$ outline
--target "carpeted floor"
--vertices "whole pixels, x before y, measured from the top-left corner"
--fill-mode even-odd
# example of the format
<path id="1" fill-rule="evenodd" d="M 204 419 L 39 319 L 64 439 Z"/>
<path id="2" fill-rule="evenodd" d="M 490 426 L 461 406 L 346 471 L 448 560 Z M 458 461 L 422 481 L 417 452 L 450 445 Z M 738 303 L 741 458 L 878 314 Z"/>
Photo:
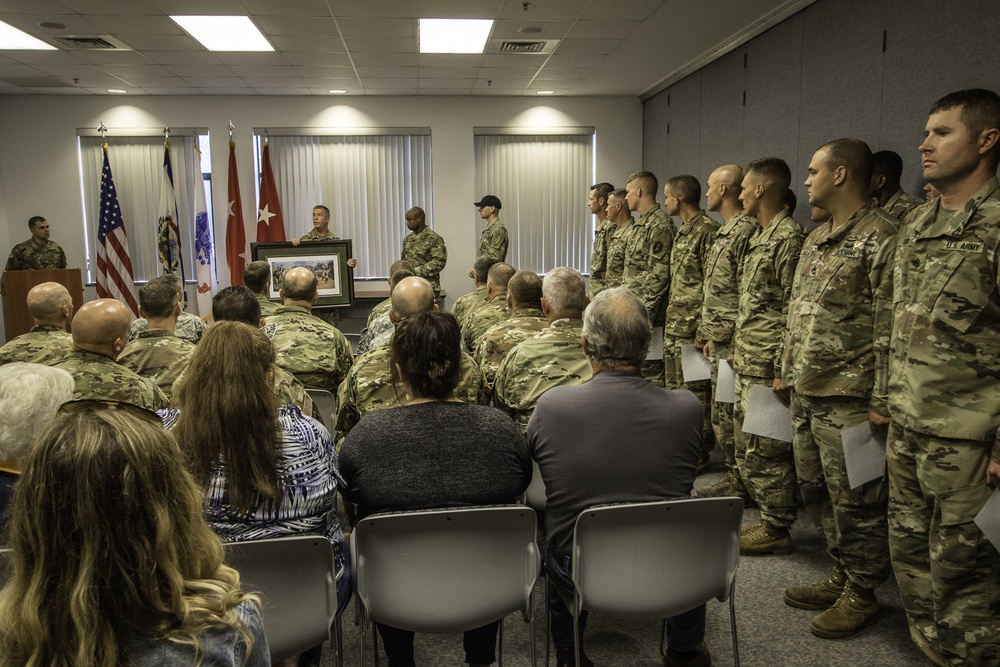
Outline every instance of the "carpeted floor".
<path id="1" fill-rule="evenodd" d="M 890 580 L 877 591 L 883 612 L 878 624 L 846 640 L 823 640 L 812 635 L 808 627 L 815 612 L 793 609 L 782 602 L 782 591 L 786 586 L 811 583 L 827 576 L 830 567 L 820 533 L 803 514 L 793 528 L 794 552 L 789 556 L 741 558 L 736 582 L 736 603 L 741 665 L 748 667 L 782 667 L 786 666 L 905 667 L 929 664 L 909 639 L 905 619 L 894 580 Z M 637 622 L 591 615 L 586 638 L 588 655 L 598 667 L 655 667 L 662 664 L 658 651 L 660 622 L 654 620 Z M 415 642 L 416 662 L 420 667 L 461 667 L 464 663 L 460 635 L 418 635 Z M 724 667 L 734 665 L 727 603 L 713 601 L 708 604 L 706 640 L 712 652 L 713 666 Z M 526 667 L 531 664 L 528 626 L 516 614 L 505 619 L 504 664 L 510 667 Z M 360 629 L 355 625 L 353 604 L 343 618 L 345 667 L 361 665 Z M 545 632 L 543 626 L 542 583 L 536 588 L 536 615 L 535 632 L 539 666 L 543 664 Z M 700 476 L 695 486 L 705 486 L 720 480 L 723 473 L 715 472 Z M 334 667 L 333 654 L 326 647 L 322 667 Z M 760 515 L 754 510 L 745 511 L 744 523 L 755 521 Z M 555 665 L 554 650 L 549 665 Z M 369 645 L 368 664 L 372 664 Z M 380 664 L 386 664 L 383 654 Z"/>

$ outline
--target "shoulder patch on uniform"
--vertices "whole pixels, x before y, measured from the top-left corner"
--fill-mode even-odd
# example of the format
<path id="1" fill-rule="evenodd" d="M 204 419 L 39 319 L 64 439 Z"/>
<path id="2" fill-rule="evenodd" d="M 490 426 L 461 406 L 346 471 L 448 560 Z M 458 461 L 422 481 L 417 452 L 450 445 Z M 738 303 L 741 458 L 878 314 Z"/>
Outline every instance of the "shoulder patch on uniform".
<path id="1" fill-rule="evenodd" d="M 664 247 L 663 242 L 657 241 L 653 246 L 652 250 L 653 254 L 659 254 L 663 251 Z"/>

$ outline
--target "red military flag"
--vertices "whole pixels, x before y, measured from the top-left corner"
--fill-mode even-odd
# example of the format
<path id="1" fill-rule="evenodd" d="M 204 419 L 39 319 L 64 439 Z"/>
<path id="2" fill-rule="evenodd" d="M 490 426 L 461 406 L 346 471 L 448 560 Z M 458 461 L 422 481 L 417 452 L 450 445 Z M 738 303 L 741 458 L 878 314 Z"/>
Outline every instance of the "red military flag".
<path id="1" fill-rule="evenodd" d="M 226 256 L 231 275 L 231 285 L 243 285 L 243 275 L 246 264 L 246 238 L 235 152 L 235 142 L 231 139 L 229 143 L 230 148 L 228 170 L 228 216 L 226 230 Z"/>
<path id="2" fill-rule="evenodd" d="M 96 290 L 99 298 L 113 298 L 124 302 L 131 310 L 135 316 L 139 316 L 136 291 L 133 280 L 132 268 L 126 233 L 108 156 L 108 143 L 102 145 L 103 155 L 103 163 L 101 184 L 99 221 L 97 239 L 97 283 Z"/>
<path id="3" fill-rule="evenodd" d="M 282 214 L 269 154 L 269 147 L 266 142 L 263 147 L 262 158 L 260 194 L 257 223 L 257 242 L 286 241 Z"/>

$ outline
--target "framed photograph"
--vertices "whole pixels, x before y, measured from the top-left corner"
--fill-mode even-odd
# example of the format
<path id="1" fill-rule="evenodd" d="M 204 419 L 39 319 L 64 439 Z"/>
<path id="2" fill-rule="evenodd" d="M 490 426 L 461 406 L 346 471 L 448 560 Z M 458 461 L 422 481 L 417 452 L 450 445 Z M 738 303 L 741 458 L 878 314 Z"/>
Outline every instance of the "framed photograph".
<path id="1" fill-rule="evenodd" d="M 307 241 L 294 246 L 291 242 L 271 242 L 251 243 L 251 254 L 254 261 L 267 261 L 271 268 L 271 280 L 269 296 L 274 301 L 280 301 L 279 292 L 282 286 L 284 273 L 295 267 L 307 267 L 317 276 L 319 299 L 316 306 L 346 307 L 352 305 L 354 298 L 354 286 L 347 260 L 352 257 L 352 241 L 348 239 L 339 240 Z"/>

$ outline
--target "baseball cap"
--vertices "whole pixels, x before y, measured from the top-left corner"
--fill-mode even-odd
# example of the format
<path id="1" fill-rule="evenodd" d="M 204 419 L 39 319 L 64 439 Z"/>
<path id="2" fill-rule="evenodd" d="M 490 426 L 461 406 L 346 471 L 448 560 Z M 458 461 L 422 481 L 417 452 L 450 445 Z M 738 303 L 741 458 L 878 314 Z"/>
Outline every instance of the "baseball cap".
<path id="1" fill-rule="evenodd" d="M 500 199 L 494 195 L 487 195 L 482 197 L 481 201 L 473 203 L 477 207 L 483 207 L 490 206 L 494 207 L 499 210 L 502 206 Z"/>

